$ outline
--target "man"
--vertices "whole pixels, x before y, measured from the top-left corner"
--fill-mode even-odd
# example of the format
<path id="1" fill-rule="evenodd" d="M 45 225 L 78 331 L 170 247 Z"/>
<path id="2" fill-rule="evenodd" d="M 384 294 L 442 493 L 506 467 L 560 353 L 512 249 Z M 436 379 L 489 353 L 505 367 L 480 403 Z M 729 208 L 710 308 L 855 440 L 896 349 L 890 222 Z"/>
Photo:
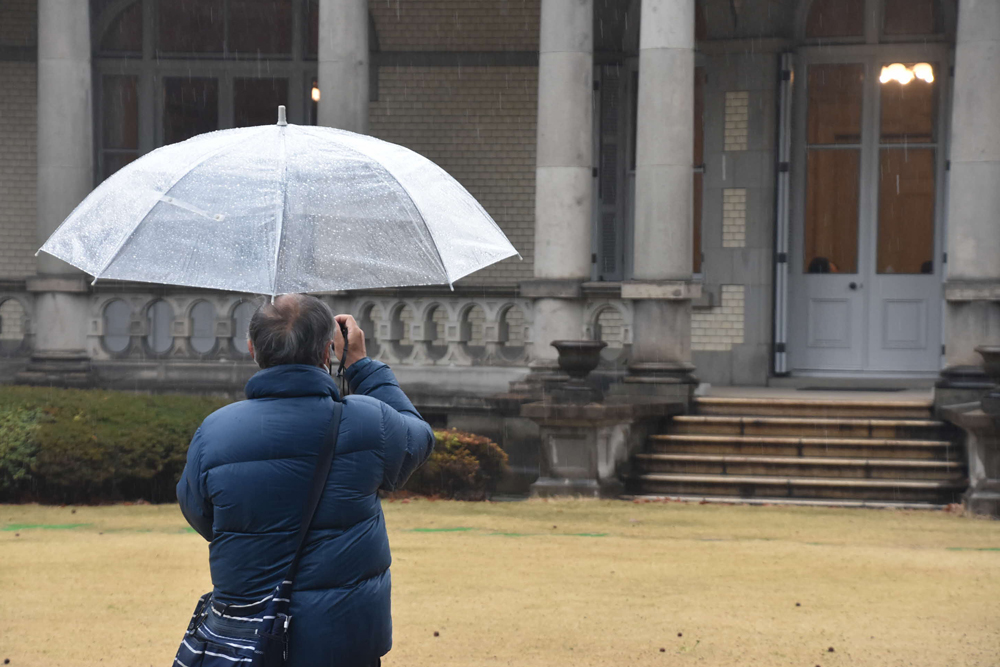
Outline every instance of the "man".
<path id="1" fill-rule="evenodd" d="M 194 436 L 177 493 L 181 508 L 189 523 L 210 542 L 210 563 L 215 599 L 224 604 L 249 604 L 272 593 L 291 561 L 308 489 L 335 401 L 341 400 L 330 372 L 331 346 L 339 359 L 345 346 L 340 326 L 347 328 L 346 376 L 354 395 L 345 398 L 335 457 L 306 544 L 291 598 L 289 666 L 369 667 L 391 649 L 390 582 L 390 549 L 377 491 L 397 489 L 430 454 L 435 440 L 431 429 L 404 394 L 388 366 L 366 357 L 364 335 L 351 315 L 333 316 L 328 307 L 316 297 L 287 294 L 261 306 L 250 321 L 248 348 L 260 369 L 245 386 L 247 400 L 229 405 L 208 416 Z"/>

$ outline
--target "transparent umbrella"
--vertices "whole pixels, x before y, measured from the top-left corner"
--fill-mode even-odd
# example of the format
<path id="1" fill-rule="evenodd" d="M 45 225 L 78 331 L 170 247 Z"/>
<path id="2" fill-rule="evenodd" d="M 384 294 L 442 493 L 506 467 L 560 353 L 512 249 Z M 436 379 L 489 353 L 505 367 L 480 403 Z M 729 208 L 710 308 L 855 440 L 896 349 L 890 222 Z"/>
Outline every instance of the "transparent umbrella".
<path id="1" fill-rule="evenodd" d="M 278 124 L 213 132 L 155 150 L 118 171 L 93 191 L 70 215 L 40 249 L 100 279 L 140 281 L 274 295 L 286 293 L 450 283 L 517 252 L 488 213 L 455 179 L 429 160 L 409 149 L 367 136 L 330 128 L 286 124 L 281 106 Z"/>

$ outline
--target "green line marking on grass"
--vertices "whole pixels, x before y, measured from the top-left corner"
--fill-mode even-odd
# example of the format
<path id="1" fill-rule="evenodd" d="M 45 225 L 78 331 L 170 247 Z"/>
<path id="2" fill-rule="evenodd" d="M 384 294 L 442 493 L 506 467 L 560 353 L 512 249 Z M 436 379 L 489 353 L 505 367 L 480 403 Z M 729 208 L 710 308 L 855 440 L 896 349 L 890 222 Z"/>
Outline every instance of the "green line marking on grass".
<path id="1" fill-rule="evenodd" d="M 592 537 L 606 537 L 609 533 L 576 533 L 572 534 L 568 534 L 571 536 Z"/>
<path id="2" fill-rule="evenodd" d="M 470 527 L 452 527 L 450 528 L 416 528 L 411 530 L 410 532 L 427 533 L 460 532 L 465 532 L 475 530 Z"/>
<path id="3" fill-rule="evenodd" d="M 987 551 L 1000 552 L 1000 548 L 994 547 L 977 548 L 971 547 L 947 547 L 946 549 L 950 551 Z"/>
<path id="4" fill-rule="evenodd" d="M 188 533 L 196 533 L 195 529 L 189 526 L 183 529 L 183 532 Z"/>
<path id="5" fill-rule="evenodd" d="M 512 532 L 493 532 L 488 535 L 495 536 L 518 537 L 534 536 L 533 534 L 529 534 Z"/>
<path id="6" fill-rule="evenodd" d="M 58 530 L 65 530 L 78 528 L 93 525 L 86 523 L 77 523 L 75 524 L 10 524 L 1 529 L 4 531 L 13 531 L 33 529 Z"/>

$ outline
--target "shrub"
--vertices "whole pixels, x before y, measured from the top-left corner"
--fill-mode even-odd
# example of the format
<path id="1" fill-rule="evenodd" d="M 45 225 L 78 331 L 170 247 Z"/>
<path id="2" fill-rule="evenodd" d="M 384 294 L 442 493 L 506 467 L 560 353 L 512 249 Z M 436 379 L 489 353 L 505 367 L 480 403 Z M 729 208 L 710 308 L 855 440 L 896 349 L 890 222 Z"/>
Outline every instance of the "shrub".
<path id="1" fill-rule="evenodd" d="M 190 439 L 204 417 L 229 401 L 201 396 L 158 395 L 154 396 L 107 391 L 17 387 L 0 387 L 0 499 L 11 501 L 36 500 L 44 502 L 89 502 L 141 498 L 157 502 L 174 501 L 174 486 L 183 468 Z"/>
<path id="2" fill-rule="evenodd" d="M 184 466 L 190 438 L 206 416 L 230 401 L 221 398 L 189 395 L 146 395 L 109 391 L 0 386 L 0 502 L 34 501 L 55 503 L 94 502 L 143 499 L 155 502 L 174 502 L 176 485 Z M 405 489 L 421 494 L 464 499 L 481 499 L 489 496 L 506 469 L 507 454 L 486 437 L 452 430 L 435 432 L 437 443 L 430 460 L 412 476 Z"/>
<path id="3" fill-rule="evenodd" d="M 411 476 L 404 488 L 417 494 L 469 500 L 481 500 L 489 497 L 506 471 L 508 458 L 506 453 L 495 443 L 486 437 L 454 430 L 435 430 L 436 445 L 434 451 L 426 463 Z"/>

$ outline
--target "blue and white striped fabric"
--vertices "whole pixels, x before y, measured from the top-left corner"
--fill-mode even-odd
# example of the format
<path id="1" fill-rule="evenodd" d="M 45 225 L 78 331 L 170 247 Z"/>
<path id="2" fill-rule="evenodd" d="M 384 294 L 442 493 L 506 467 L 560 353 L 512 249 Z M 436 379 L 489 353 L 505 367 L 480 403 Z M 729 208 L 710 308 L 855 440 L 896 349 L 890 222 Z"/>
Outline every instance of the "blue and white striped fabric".
<path id="1" fill-rule="evenodd" d="M 213 600 L 210 592 L 200 598 L 174 660 L 174 667 L 280 667 L 288 658 L 288 630 L 291 618 L 288 614 L 292 582 L 287 580 L 277 587 L 274 593 L 257 602 L 246 605 L 224 605 Z"/>

